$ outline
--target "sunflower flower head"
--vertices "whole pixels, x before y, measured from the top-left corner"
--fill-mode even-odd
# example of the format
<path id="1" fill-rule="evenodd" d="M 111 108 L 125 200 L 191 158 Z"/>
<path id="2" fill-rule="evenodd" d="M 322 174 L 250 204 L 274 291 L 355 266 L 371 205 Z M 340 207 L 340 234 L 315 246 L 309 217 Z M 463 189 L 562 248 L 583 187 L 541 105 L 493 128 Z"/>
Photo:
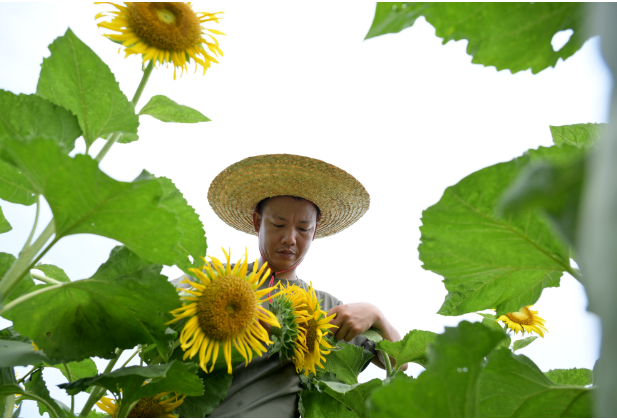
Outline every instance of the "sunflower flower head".
<path id="1" fill-rule="evenodd" d="M 498 320 L 504 322 L 508 329 L 512 330 L 517 334 L 520 330 L 524 336 L 525 331 L 529 333 L 534 332 L 544 338 L 544 332 L 549 332 L 544 324 L 546 320 L 538 316 L 537 317 L 538 311 L 533 311 L 529 308 L 532 306 L 527 306 L 516 312 L 510 312 L 499 317 Z"/>
<path id="2" fill-rule="evenodd" d="M 302 298 L 306 301 L 305 305 L 307 313 L 305 321 L 301 321 L 298 325 L 299 332 L 297 338 L 297 343 L 292 360 L 296 367 L 298 373 L 303 372 L 308 377 L 311 372 L 316 375 L 316 365 L 323 369 L 322 361 L 327 361 L 323 355 L 329 354 L 333 346 L 329 344 L 325 336 L 330 328 L 336 327 L 328 322 L 336 316 L 336 313 L 328 317 L 326 312 L 321 309 L 320 303 L 317 299 L 315 291 L 311 283 L 308 291 L 300 288 L 297 292 L 302 294 Z"/>
<path id="3" fill-rule="evenodd" d="M 175 318 L 166 324 L 183 319 L 188 319 L 180 334 L 181 348 L 185 351 L 183 359 L 192 358 L 199 353 L 199 364 L 204 372 L 213 372 L 221 344 L 229 375 L 233 372 L 231 360 L 232 356 L 232 345 L 244 358 L 247 364 L 252 360 L 253 351 L 260 356 L 267 351 L 261 342 L 267 345 L 272 343 L 267 332 L 259 322 L 262 321 L 280 329 L 280 325 L 273 313 L 260 306 L 268 299 L 268 293 L 277 289 L 277 287 L 258 289 L 270 275 L 270 269 L 266 269 L 266 263 L 259 270 L 257 261 L 253 266 L 253 271 L 248 273 L 247 254 L 235 264 L 233 270 L 230 261 L 230 253 L 223 250 L 228 264 L 224 265 L 217 259 L 211 256 L 212 263 L 207 263 L 199 269 L 190 268 L 190 271 L 197 277 L 197 281 L 185 280 L 192 288 L 179 290 L 191 295 L 181 297 L 187 304 L 170 312 Z M 211 361 L 211 365 L 209 371 L 206 364 Z"/>
<path id="4" fill-rule="evenodd" d="M 303 289 L 295 285 L 283 285 L 279 283 L 281 294 L 274 298 L 270 304 L 269 308 L 276 317 L 281 327 L 279 328 L 272 328 L 272 343 L 269 348 L 269 355 L 271 356 L 278 352 L 280 356 L 281 364 L 285 359 L 290 359 L 294 356 L 294 352 L 299 345 L 303 351 L 308 352 L 308 350 L 303 343 L 298 340 L 299 331 L 299 324 L 308 322 L 311 318 L 307 310 L 307 294 Z"/>
<path id="5" fill-rule="evenodd" d="M 143 398 L 132 408 L 127 417 L 130 418 L 176 418 L 170 413 L 183 403 L 186 396 L 181 396 L 176 393 L 170 392 L 164 392 L 152 397 Z M 112 399 L 103 396 L 100 401 L 95 404 L 113 418 L 116 418 L 122 402 Z"/>
<path id="6" fill-rule="evenodd" d="M 94 20 L 105 19 L 97 23 L 98 27 L 117 32 L 103 35 L 111 40 L 122 45 L 125 49 L 126 57 L 133 54 L 141 54 L 143 62 L 152 61 L 156 64 L 172 63 L 174 70 L 174 81 L 176 77 L 176 68 L 188 72 L 188 64 L 192 58 L 195 63 L 195 70 L 202 65 L 204 76 L 211 63 L 219 63 L 215 57 L 224 56 L 214 35 L 226 35 L 218 30 L 203 28 L 202 24 L 210 22 L 218 23 L 221 18 L 216 16 L 224 12 L 209 13 L 193 11 L 190 3 L 162 2 L 126 2 L 122 4 L 99 2 L 95 4 L 108 4 L 114 6 L 117 10 L 97 14 Z"/>

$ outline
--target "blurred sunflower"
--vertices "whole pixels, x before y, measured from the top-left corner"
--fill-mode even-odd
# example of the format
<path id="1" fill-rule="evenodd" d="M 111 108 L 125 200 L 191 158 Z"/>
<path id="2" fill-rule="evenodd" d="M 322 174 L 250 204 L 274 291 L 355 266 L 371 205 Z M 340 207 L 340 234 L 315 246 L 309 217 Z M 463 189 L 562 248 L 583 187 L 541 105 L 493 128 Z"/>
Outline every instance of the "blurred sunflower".
<path id="1" fill-rule="evenodd" d="M 166 397 L 171 392 L 164 392 L 152 397 L 147 397 L 142 399 L 132 408 L 127 417 L 130 418 L 177 418 L 170 413 L 183 403 L 186 396 L 181 396 L 173 392 L 171 397 Z M 113 418 L 117 417 L 121 402 L 119 403 L 115 400 L 103 396 L 100 401 L 95 404 Z"/>
<path id="2" fill-rule="evenodd" d="M 548 331 L 544 324 L 545 320 L 537 315 L 538 311 L 529 310 L 531 306 L 526 306 L 519 311 L 500 316 L 497 320 L 504 322 L 508 329 L 515 331 L 516 335 L 520 330 L 524 336 L 525 331 L 529 333 L 535 332 L 542 337 L 544 337 L 544 332 L 548 332 Z"/>
<path id="3" fill-rule="evenodd" d="M 122 44 L 125 48 L 126 57 L 132 54 L 142 54 L 144 63 L 151 60 L 156 64 L 172 63 L 174 67 L 174 81 L 176 77 L 176 68 L 188 71 L 187 63 L 192 59 L 196 62 L 195 72 L 200 64 L 203 68 L 204 75 L 212 62 L 218 63 L 214 56 L 224 55 L 217 40 L 213 35 L 226 35 L 222 32 L 212 29 L 203 28 L 201 24 L 212 21 L 218 23 L 222 12 L 210 13 L 193 11 L 190 3 L 160 2 L 125 2 L 125 5 L 105 2 L 98 2 L 94 4 L 109 4 L 115 7 L 117 11 L 97 13 L 95 20 L 102 18 L 111 18 L 111 20 L 99 22 L 97 26 L 120 33 L 103 35 L 111 40 Z M 207 50 L 215 55 L 210 55 Z"/>
<path id="4" fill-rule="evenodd" d="M 269 311 L 260 306 L 268 299 L 268 293 L 278 288 L 276 287 L 258 289 L 270 275 L 270 269 L 265 270 L 267 263 L 257 270 L 258 262 L 253 265 L 253 272 L 247 275 L 247 256 L 245 251 L 244 260 L 240 259 L 232 270 L 230 262 L 230 254 L 223 249 L 227 262 L 226 267 L 216 258 L 210 257 L 212 261 L 199 269 L 190 268 L 200 282 L 187 280 L 181 281 L 191 285 L 192 289 L 178 289 L 193 296 L 181 298 L 192 303 L 171 311 L 175 318 L 169 324 L 184 318 L 189 318 L 180 335 L 181 348 L 185 351 L 183 359 L 192 358 L 199 352 L 199 365 L 205 372 L 211 372 L 218 357 L 220 343 L 223 347 L 223 352 L 229 375 L 233 372 L 231 363 L 232 345 L 245 359 L 248 364 L 252 359 L 252 350 L 260 356 L 267 350 L 260 342 L 271 344 L 268 334 L 259 321 L 267 323 L 275 327 L 280 327 L 276 317 Z M 210 371 L 207 370 L 207 363 L 211 360 Z"/>
<path id="5" fill-rule="evenodd" d="M 329 349 L 334 348 L 324 339 L 328 329 L 336 327 L 328 322 L 334 318 L 336 314 L 327 317 L 327 313 L 322 310 L 311 283 L 308 292 L 300 288 L 300 293 L 304 295 L 308 320 L 299 323 L 298 327 L 299 333 L 297 338 L 298 344 L 295 349 L 292 359 L 296 367 L 296 371 L 299 373 L 303 370 L 307 378 L 310 372 L 316 374 L 315 364 L 323 369 L 324 367 L 321 362 L 327 360 L 322 356 L 330 353 Z"/>

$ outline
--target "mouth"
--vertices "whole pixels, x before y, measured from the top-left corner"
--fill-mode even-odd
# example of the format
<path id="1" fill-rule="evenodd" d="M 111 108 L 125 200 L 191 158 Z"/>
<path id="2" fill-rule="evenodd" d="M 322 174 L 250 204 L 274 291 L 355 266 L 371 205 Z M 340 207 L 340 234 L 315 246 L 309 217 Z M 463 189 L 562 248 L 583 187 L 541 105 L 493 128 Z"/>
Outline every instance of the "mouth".
<path id="1" fill-rule="evenodd" d="M 283 249 L 276 252 L 283 256 L 291 256 L 295 254 L 295 252 L 289 249 Z"/>

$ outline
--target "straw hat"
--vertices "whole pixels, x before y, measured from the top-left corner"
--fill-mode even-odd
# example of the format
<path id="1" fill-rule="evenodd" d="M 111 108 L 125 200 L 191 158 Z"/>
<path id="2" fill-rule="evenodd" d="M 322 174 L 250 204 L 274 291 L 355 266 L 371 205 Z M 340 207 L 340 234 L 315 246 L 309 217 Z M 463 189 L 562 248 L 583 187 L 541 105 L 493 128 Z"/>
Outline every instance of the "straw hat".
<path id="1" fill-rule="evenodd" d="M 369 208 L 370 198 L 363 186 L 351 175 L 337 167 L 317 159 L 288 154 L 274 154 L 250 157 L 231 165 L 220 173 L 213 181 L 209 188 L 208 197 L 209 202 L 214 211 L 222 220 L 235 229 L 251 234 L 256 235 L 253 225 L 252 214 L 258 203 L 264 199 L 277 196 L 294 196 L 303 198 L 312 202 L 322 211 L 315 238 L 326 237 L 340 232 L 360 219 Z"/>

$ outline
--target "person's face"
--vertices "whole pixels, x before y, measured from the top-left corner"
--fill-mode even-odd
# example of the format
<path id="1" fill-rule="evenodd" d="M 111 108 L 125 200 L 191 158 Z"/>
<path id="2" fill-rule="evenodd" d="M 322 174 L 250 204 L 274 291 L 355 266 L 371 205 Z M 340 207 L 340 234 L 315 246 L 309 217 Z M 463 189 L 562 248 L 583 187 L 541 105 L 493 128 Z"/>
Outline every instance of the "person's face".
<path id="1" fill-rule="evenodd" d="M 291 197 L 280 196 L 271 198 L 265 203 L 261 215 L 255 211 L 253 217 L 254 227 L 259 236 L 259 243 L 264 256 L 269 263 L 269 267 L 277 272 L 283 271 L 292 267 L 303 257 L 307 254 L 314 236 L 316 225 L 317 210 L 311 202 L 304 200 L 297 200 Z"/>

